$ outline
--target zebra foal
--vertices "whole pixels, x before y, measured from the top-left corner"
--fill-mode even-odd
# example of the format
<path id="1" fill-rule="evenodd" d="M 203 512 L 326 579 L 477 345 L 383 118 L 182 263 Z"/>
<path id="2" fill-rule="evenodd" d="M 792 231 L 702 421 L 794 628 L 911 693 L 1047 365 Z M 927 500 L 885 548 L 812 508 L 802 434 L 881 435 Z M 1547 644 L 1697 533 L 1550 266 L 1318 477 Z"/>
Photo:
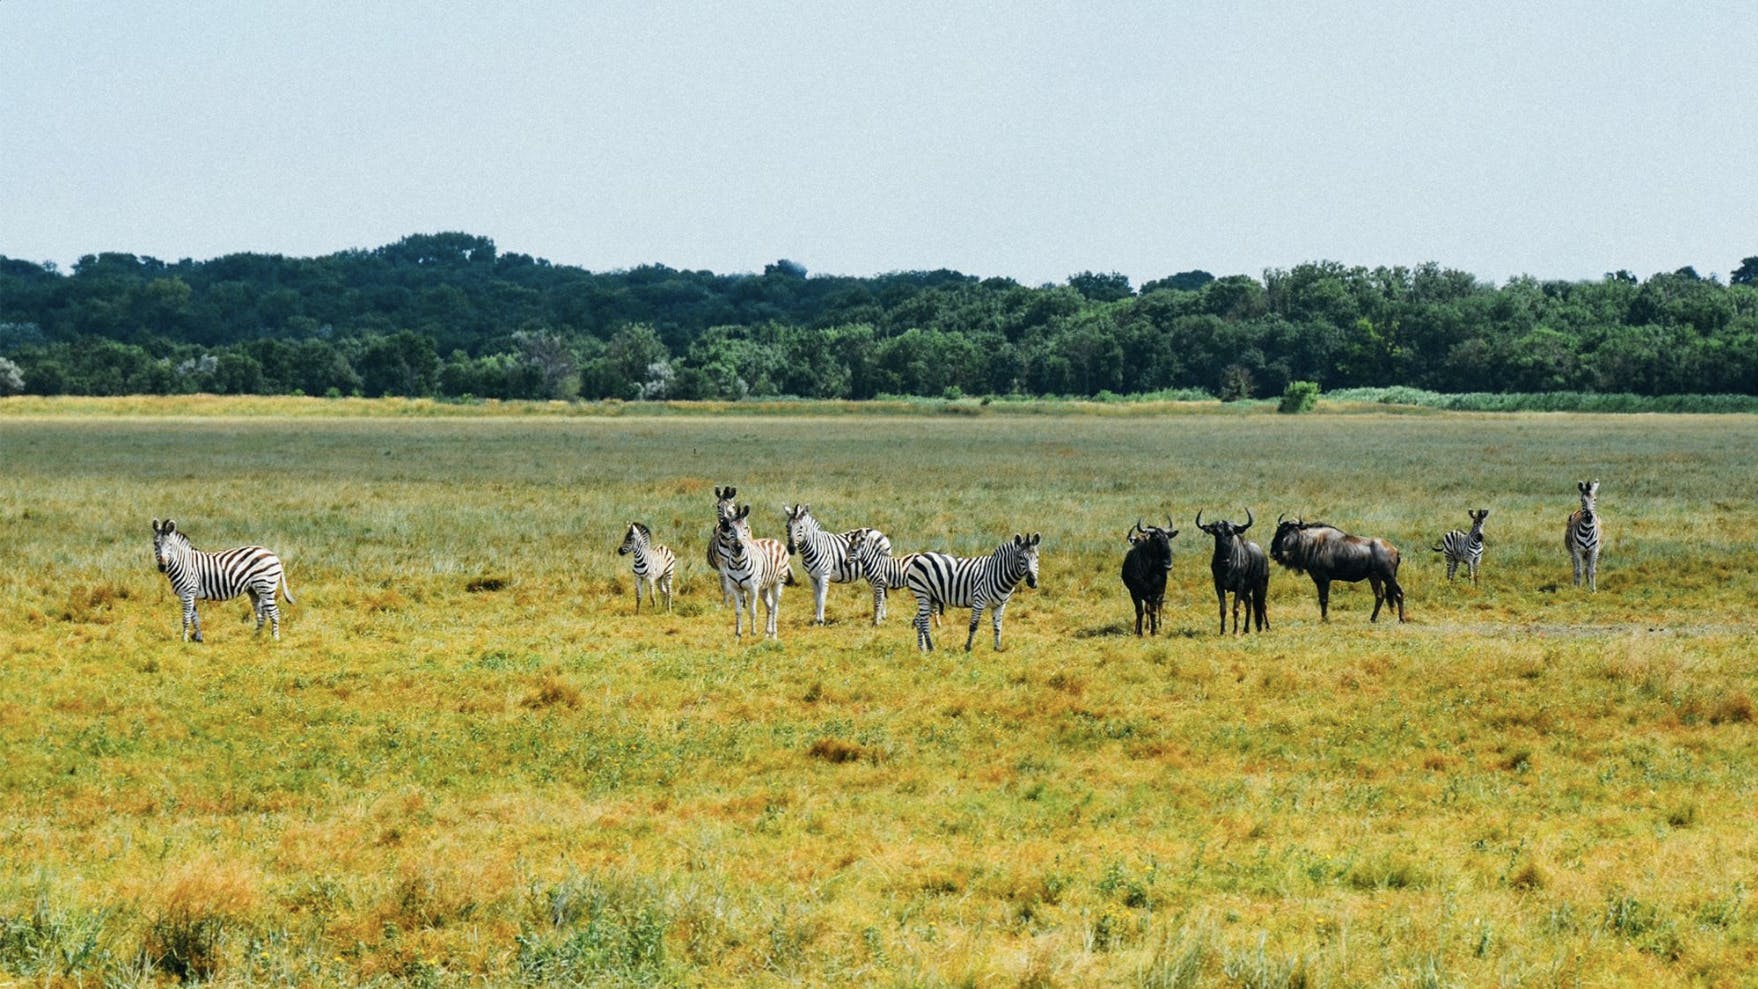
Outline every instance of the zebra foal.
<path id="1" fill-rule="evenodd" d="M 617 551 L 619 555 L 633 555 L 632 567 L 635 578 L 635 611 L 639 613 L 642 582 L 647 581 L 650 606 L 656 607 L 655 590 L 662 591 L 667 598 L 667 611 L 671 612 L 673 602 L 672 583 L 676 567 L 675 553 L 666 546 L 652 544 L 650 529 L 640 522 L 631 522 L 621 545 Z"/>
<path id="2" fill-rule="evenodd" d="M 1564 543 L 1572 558 L 1575 586 L 1582 585 L 1584 575 L 1590 590 L 1596 592 L 1597 563 L 1601 545 L 1601 525 L 1596 510 L 1596 502 L 1599 480 L 1577 482 L 1581 507 L 1570 515 L 1565 532 Z"/>
<path id="3" fill-rule="evenodd" d="M 182 605 L 182 636 L 188 642 L 192 628 L 195 642 L 204 642 L 195 604 L 197 600 L 228 600 L 247 593 L 252 600 L 256 635 L 266 620 L 270 623 L 274 640 L 279 641 L 279 611 L 276 601 L 277 588 L 289 603 L 296 603 L 285 578 L 282 563 L 275 554 L 260 546 L 247 546 L 214 553 L 203 552 L 195 548 L 172 520 L 152 519 L 155 560 L 159 570 L 167 576 Z"/>
<path id="4" fill-rule="evenodd" d="M 1478 584 L 1478 573 L 1482 558 L 1484 543 L 1482 529 L 1489 512 L 1487 508 L 1468 510 L 1468 516 L 1474 521 L 1470 531 L 1452 530 L 1444 535 L 1441 542 L 1432 548 L 1435 552 L 1443 553 L 1447 566 L 1447 579 L 1451 582 L 1461 564 L 1467 567 L 1470 579 L 1474 586 Z"/>
<path id="5" fill-rule="evenodd" d="M 854 551 L 859 560 L 862 571 L 872 588 L 874 605 L 873 624 L 879 626 L 886 617 L 888 591 L 906 588 L 907 567 L 919 554 L 907 554 L 901 557 L 892 557 L 892 545 L 888 537 L 880 530 L 872 529 L 857 544 Z M 933 618 L 934 625 L 938 628 L 945 606 L 941 603 Z"/>
<path id="6" fill-rule="evenodd" d="M 1034 589 L 1038 582 L 1040 533 L 1027 536 L 1016 534 L 987 557 L 961 558 L 939 553 L 919 553 L 909 564 L 905 576 L 906 584 L 917 599 L 918 605 L 915 621 L 919 651 L 933 651 L 930 629 L 931 613 L 936 605 L 968 606 L 972 609 L 965 651 L 971 650 L 983 610 L 990 607 L 996 651 L 1002 650 L 1001 631 L 1005 608 L 1021 580 Z"/>

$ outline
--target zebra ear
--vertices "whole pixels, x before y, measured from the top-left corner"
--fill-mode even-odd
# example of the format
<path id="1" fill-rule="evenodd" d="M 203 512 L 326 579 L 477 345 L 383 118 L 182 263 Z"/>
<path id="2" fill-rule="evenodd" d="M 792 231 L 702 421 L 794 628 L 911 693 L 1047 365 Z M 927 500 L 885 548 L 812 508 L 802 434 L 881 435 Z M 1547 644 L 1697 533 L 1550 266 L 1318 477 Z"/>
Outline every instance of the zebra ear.
<path id="1" fill-rule="evenodd" d="M 156 535 L 161 532 L 161 524 L 159 519 L 153 518 L 151 522 L 152 529 Z"/>
<path id="2" fill-rule="evenodd" d="M 176 530 L 174 521 L 170 519 L 166 519 L 163 524 L 162 531 L 163 533 L 168 534 Z"/>
<path id="3" fill-rule="evenodd" d="M 1041 533 L 1035 532 L 1031 534 L 1029 542 L 1031 546 L 1036 546 L 1040 544 L 1041 540 Z"/>

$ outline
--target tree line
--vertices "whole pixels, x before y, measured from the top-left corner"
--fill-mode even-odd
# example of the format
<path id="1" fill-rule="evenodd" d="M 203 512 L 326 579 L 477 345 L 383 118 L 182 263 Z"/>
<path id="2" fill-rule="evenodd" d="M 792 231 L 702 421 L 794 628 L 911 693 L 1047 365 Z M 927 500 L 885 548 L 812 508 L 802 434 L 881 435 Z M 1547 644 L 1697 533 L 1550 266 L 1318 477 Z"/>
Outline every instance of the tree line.
<path id="1" fill-rule="evenodd" d="M 1438 265 L 1364 268 L 1325 260 L 1250 276 L 1187 271 L 1135 287 L 1121 274 L 1085 272 L 1039 287 L 941 270 L 854 277 L 815 275 L 784 259 L 755 274 L 719 274 L 654 265 L 599 273 L 497 249 L 488 237 L 443 232 L 309 259 L 249 253 L 175 264 L 122 252 L 83 256 L 71 270 L 0 256 L 0 394 L 228 393 L 502 398 L 735 399 L 768 396 L 862 399 L 880 396 L 1016 395 L 1085 397 L 1197 390 L 1226 400 L 1280 394 L 1291 381 L 1312 381 L 1324 389 L 1405 386 L 1439 392 L 1620 392 L 1641 395 L 1758 394 L 1758 257 L 1746 258 L 1725 283 L 1688 267 L 1640 278 L 1621 270 L 1592 281 L 1545 281 L 1521 275 L 1498 286 Z"/>

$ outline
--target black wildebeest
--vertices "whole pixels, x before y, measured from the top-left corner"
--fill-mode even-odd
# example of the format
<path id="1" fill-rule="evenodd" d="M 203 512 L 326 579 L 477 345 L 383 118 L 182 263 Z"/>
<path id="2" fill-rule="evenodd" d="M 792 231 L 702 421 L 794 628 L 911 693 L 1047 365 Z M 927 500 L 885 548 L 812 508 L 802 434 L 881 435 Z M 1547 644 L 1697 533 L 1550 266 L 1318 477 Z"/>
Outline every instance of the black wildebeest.
<path id="1" fill-rule="evenodd" d="M 1140 518 L 1126 537 L 1130 546 L 1122 564 L 1121 577 L 1131 596 L 1135 610 L 1135 631 L 1138 636 L 1143 635 L 1143 620 L 1145 614 L 1150 635 L 1157 635 L 1168 573 L 1172 565 L 1172 540 L 1178 533 L 1169 516 L 1167 527 L 1144 527 Z"/>
<path id="2" fill-rule="evenodd" d="M 1247 608 L 1246 631 L 1251 631 L 1252 622 L 1255 617 L 1257 632 L 1268 629 L 1266 605 L 1269 570 L 1267 557 L 1260 546 L 1244 539 L 1242 535 L 1255 521 L 1248 507 L 1246 524 L 1240 525 L 1224 520 L 1203 524 L 1199 510 L 1196 520 L 1197 527 L 1214 538 L 1215 546 L 1210 566 L 1219 603 L 1221 634 L 1227 633 L 1226 595 L 1230 590 L 1234 595 L 1234 634 L 1239 633 L 1239 608 L 1243 602 Z"/>
<path id="3" fill-rule="evenodd" d="M 1284 568 L 1309 574 L 1316 585 L 1322 620 L 1328 621 L 1328 598 L 1332 581 L 1357 582 L 1366 578 L 1374 591 L 1375 604 L 1369 621 L 1376 621 L 1382 605 L 1388 602 L 1395 604 L 1400 622 L 1405 621 L 1404 594 L 1395 577 L 1401 561 L 1399 551 L 1384 539 L 1352 536 L 1326 523 L 1280 518 L 1270 553 Z"/>

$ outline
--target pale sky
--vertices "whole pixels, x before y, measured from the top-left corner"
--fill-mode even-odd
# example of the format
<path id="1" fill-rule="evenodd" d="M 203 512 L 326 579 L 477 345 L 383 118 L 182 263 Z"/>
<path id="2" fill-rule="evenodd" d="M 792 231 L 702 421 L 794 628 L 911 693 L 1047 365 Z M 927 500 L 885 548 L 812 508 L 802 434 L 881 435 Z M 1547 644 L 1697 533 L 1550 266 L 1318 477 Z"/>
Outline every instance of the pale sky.
<path id="1" fill-rule="evenodd" d="M 1190 269 L 1253 275 L 1319 258 L 1370 266 L 1437 262 L 1498 283 L 1515 274 L 1579 280 L 1622 268 L 1643 276 L 1688 265 L 1723 276 L 1758 250 L 1758 17 L 1749 3 L 1218 3 L 406 2 L 0 0 L 0 254 L 69 267 L 80 255 L 110 250 L 198 261 L 242 251 L 312 256 L 451 229 L 491 237 L 501 249 L 601 271 L 655 263 L 731 274 L 787 257 L 818 273 L 858 275 L 939 267 L 1039 284 L 1086 270 L 1124 272 L 1135 284 Z"/>

